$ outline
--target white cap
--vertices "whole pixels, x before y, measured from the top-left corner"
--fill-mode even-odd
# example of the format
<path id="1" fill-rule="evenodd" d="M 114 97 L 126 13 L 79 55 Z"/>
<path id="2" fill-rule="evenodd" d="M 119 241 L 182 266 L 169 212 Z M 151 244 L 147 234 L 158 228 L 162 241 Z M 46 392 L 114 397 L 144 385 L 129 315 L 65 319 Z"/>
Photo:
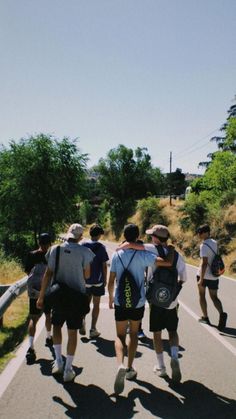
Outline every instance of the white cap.
<path id="1" fill-rule="evenodd" d="M 71 238 L 77 240 L 79 239 L 83 232 L 83 228 L 82 225 L 75 223 L 70 226 L 67 232 L 66 238 L 67 240 Z"/>

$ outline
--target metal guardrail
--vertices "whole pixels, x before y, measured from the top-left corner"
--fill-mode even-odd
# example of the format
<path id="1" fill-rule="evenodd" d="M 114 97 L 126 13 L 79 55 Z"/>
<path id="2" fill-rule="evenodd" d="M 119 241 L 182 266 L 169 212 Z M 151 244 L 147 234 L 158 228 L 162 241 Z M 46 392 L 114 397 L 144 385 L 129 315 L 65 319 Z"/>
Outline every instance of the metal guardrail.
<path id="1" fill-rule="evenodd" d="M 28 277 L 27 276 L 11 285 L 0 285 L 0 296 L 1 294 L 0 301 L 0 320 L 3 316 L 3 315 L 14 299 L 24 292 L 27 288 L 27 281 Z"/>

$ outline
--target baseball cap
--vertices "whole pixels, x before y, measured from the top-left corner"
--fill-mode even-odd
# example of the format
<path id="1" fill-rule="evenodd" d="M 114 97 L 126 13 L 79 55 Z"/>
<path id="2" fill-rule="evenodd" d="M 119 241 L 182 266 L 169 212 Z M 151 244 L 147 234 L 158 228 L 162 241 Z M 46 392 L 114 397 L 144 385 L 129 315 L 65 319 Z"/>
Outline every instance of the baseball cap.
<path id="1" fill-rule="evenodd" d="M 70 226 L 67 232 L 66 238 L 67 240 L 71 238 L 76 240 L 81 236 L 83 232 L 83 228 L 82 225 L 75 223 Z"/>
<path id="2" fill-rule="evenodd" d="M 47 233 L 43 233 L 39 235 L 39 243 L 40 245 L 44 245 L 51 244 L 51 238 L 49 234 Z"/>
<path id="3" fill-rule="evenodd" d="M 99 235 L 104 234 L 104 230 L 103 229 L 100 225 L 96 224 L 95 224 L 91 226 L 90 231 L 89 229 L 90 236 L 95 237 Z"/>
<path id="4" fill-rule="evenodd" d="M 167 227 L 163 225 L 155 225 L 150 229 L 146 230 L 146 234 L 149 235 L 153 235 L 161 238 L 166 239 L 170 236 L 169 231 Z"/>

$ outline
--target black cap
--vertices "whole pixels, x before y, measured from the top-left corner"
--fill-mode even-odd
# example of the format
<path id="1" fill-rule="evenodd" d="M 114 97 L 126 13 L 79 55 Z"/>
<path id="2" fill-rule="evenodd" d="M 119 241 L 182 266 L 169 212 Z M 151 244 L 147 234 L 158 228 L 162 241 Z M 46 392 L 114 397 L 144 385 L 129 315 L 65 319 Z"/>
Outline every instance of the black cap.
<path id="1" fill-rule="evenodd" d="M 51 238 L 49 234 L 47 233 L 42 233 L 41 235 L 40 233 L 39 239 L 39 243 L 40 245 L 44 245 L 51 244 Z"/>
<path id="2" fill-rule="evenodd" d="M 207 224 L 203 224 L 205 225 L 200 225 L 202 226 L 198 227 L 196 232 L 198 233 L 196 234 L 209 233 L 210 233 L 210 226 Z"/>
<path id="3" fill-rule="evenodd" d="M 100 235 L 104 234 L 104 230 L 103 229 L 100 225 L 96 224 L 95 224 L 93 225 L 92 225 L 89 232 L 91 237 L 96 237 Z"/>

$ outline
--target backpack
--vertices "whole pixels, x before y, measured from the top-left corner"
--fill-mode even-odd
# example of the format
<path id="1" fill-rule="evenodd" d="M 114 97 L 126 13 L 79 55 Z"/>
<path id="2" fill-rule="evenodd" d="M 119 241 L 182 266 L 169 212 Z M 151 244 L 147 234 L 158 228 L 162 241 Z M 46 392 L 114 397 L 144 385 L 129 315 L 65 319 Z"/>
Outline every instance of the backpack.
<path id="1" fill-rule="evenodd" d="M 211 246 L 206 243 L 203 244 L 209 247 L 214 254 L 214 257 L 210 266 L 210 269 L 213 276 L 218 277 L 223 274 L 225 270 L 225 266 L 223 260 L 221 256 L 213 250 Z"/>
<path id="2" fill-rule="evenodd" d="M 35 265 L 28 276 L 27 283 L 28 296 L 31 298 L 37 299 L 38 298 L 41 287 L 42 279 L 46 270 L 47 265 L 46 264 L 42 262 Z"/>
<path id="3" fill-rule="evenodd" d="M 178 259 L 178 254 L 175 250 L 174 255 L 174 259 L 172 267 L 158 267 L 153 274 L 152 278 L 148 281 L 146 293 L 146 297 L 149 303 L 154 305 L 158 307 L 168 308 L 170 305 L 176 298 L 181 289 L 182 285 L 178 281 L 178 272 L 176 267 Z M 156 247 L 160 256 L 165 258 L 165 254 L 163 249 L 160 245 Z"/>
<path id="4" fill-rule="evenodd" d="M 127 309 L 130 308 L 135 308 L 137 305 L 141 297 L 140 289 L 133 275 L 128 268 L 129 268 L 130 265 L 135 255 L 136 251 L 134 251 L 134 252 L 127 266 L 128 267 L 125 267 L 120 257 L 118 251 L 117 253 L 121 263 L 124 269 L 120 278 L 118 287 L 117 291 L 117 295 L 118 301 L 120 306 Z"/>

